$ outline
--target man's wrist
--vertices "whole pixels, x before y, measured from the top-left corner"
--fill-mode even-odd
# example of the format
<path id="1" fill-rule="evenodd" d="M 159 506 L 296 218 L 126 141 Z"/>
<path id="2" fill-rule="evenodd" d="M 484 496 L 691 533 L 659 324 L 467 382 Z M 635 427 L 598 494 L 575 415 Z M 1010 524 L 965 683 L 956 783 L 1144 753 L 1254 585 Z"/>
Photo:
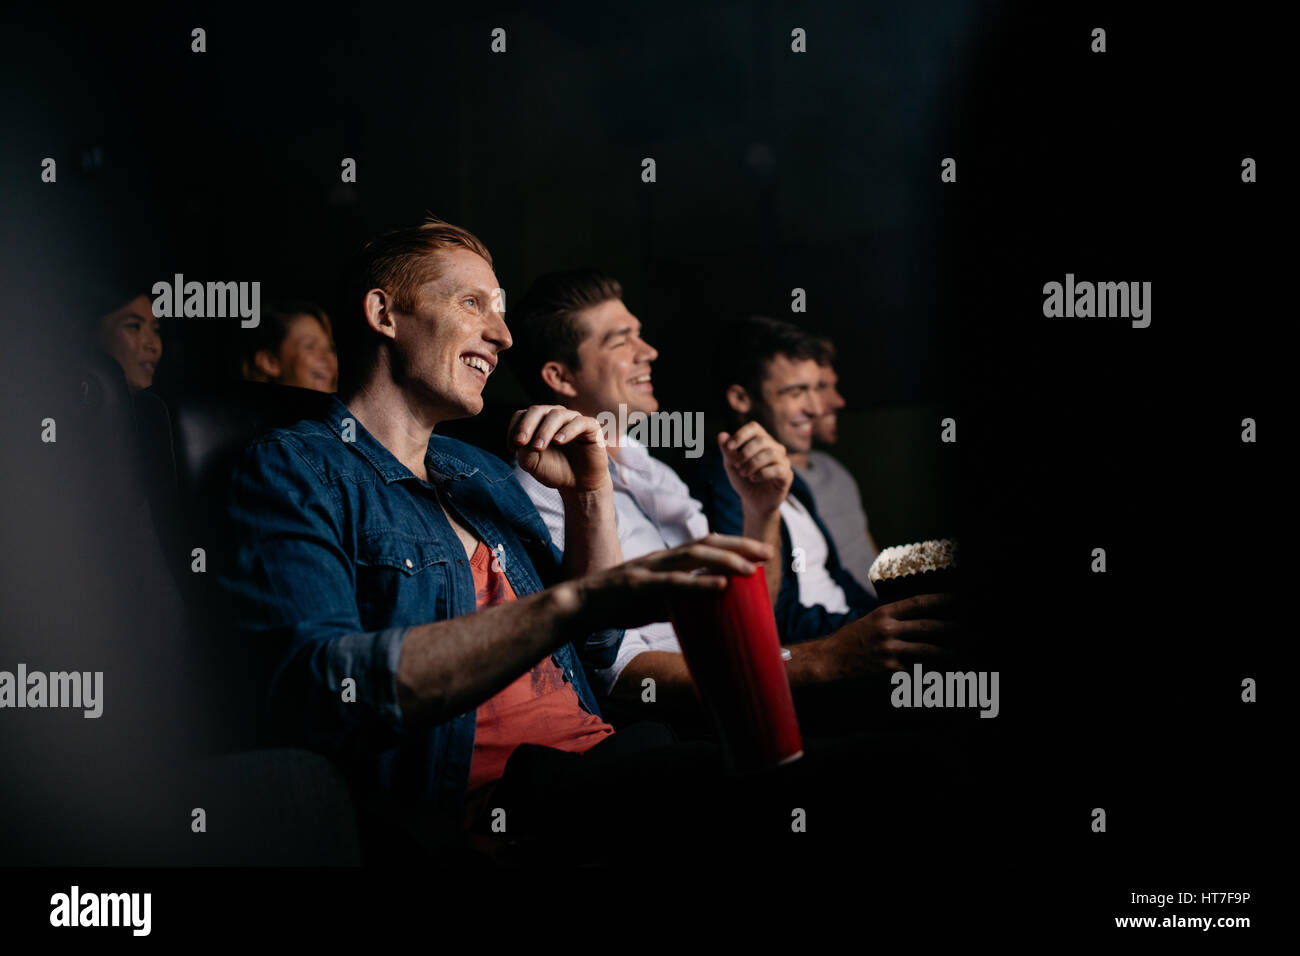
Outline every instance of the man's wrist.
<path id="1" fill-rule="evenodd" d="M 584 513 L 589 513 L 597 509 L 608 500 L 612 500 L 612 482 L 606 474 L 604 482 L 595 488 L 571 488 L 559 489 L 561 500 L 566 509 L 575 508 Z"/>
<path id="2" fill-rule="evenodd" d="M 586 620 L 592 616 L 587 590 L 573 580 L 561 583 L 547 590 L 547 610 L 558 633 L 570 637 L 584 628 Z"/>
<path id="3" fill-rule="evenodd" d="M 787 666 L 792 687 L 803 687 L 821 683 L 834 679 L 833 666 L 833 653 L 828 645 L 829 637 L 790 647 L 791 659 Z"/>
<path id="4" fill-rule="evenodd" d="M 751 507 L 742 501 L 742 528 L 746 536 L 753 537 L 759 540 L 766 540 L 767 536 L 773 529 L 773 525 L 778 524 L 780 520 L 779 503 L 773 506 L 765 508 Z"/>
<path id="5" fill-rule="evenodd" d="M 767 505 L 754 505 L 742 498 L 742 513 L 745 520 L 768 521 L 779 515 L 780 502 Z"/>

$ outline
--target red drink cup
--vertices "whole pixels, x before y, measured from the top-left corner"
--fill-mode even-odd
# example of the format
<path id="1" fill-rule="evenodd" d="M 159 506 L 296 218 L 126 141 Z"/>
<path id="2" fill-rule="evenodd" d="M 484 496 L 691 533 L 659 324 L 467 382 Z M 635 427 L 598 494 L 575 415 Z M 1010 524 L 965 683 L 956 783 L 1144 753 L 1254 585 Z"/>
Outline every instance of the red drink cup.
<path id="1" fill-rule="evenodd" d="M 728 769 L 734 772 L 760 771 L 793 761 L 803 755 L 803 747 L 764 572 L 761 564 L 757 572 L 747 577 L 732 575 L 725 591 L 676 595 L 671 599 L 671 618 L 697 693 L 710 712 L 723 747 Z"/>

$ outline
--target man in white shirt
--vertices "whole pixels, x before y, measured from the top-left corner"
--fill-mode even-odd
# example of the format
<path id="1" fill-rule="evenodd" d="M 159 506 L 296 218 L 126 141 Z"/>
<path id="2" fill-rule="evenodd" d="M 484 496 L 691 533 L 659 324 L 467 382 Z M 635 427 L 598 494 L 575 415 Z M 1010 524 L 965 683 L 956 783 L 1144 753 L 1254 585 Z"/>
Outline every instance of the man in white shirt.
<path id="1" fill-rule="evenodd" d="M 868 570 L 880 551 L 870 531 L 858 484 L 850 472 L 828 452 L 815 448 L 805 452 L 790 452 L 790 461 L 811 492 L 819 513 L 838 551 L 841 564 L 868 592 L 875 596 L 874 588 L 868 578 Z M 819 366 L 818 392 L 823 413 L 813 424 L 813 439 L 816 444 L 832 447 L 838 440 L 837 412 L 847 405 L 837 388 L 838 376 L 834 367 L 834 346 L 829 340 L 822 339 L 827 360 Z"/>
<path id="2" fill-rule="evenodd" d="M 618 282 L 593 271 L 548 274 L 538 279 L 510 313 L 515 345 L 511 361 L 518 377 L 534 395 L 595 417 L 605 413 L 625 422 L 632 411 L 658 412 L 650 370 L 659 352 L 641 337 L 641 324 L 625 307 Z M 931 642 L 951 625 L 927 617 L 946 604 L 940 596 L 928 595 L 886 607 L 832 634 L 794 646 L 788 672 L 793 687 L 911 666 L 911 661 L 940 653 Z M 677 473 L 623 433 L 609 450 L 618 531 L 624 559 L 708 532 L 710 523 Z M 793 476 L 785 450 L 756 420 L 719 437 L 720 459 L 740 505 L 736 520 L 744 535 L 779 545 Z M 652 680 L 655 701 L 670 710 L 695 704 L 690 680 L 671 624 L 664 623 L 628 630 L 612 667 L 590 674 L 596 691 L 620 702 L 637 703 Z M 516 468 L 516 475 L 548 526 L 557 547 L 564 549 L 562 510 L 552 491 Z M 782 562 L 771 562 L 766 569 L 774 604 L 783 584 Z"/>

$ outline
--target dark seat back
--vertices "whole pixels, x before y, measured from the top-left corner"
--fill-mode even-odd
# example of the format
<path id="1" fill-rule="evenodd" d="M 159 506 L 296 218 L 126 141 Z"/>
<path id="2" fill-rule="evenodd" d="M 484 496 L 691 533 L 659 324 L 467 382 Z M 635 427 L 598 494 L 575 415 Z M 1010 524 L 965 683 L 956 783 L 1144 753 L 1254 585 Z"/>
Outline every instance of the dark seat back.
<path id="1" fill-rule="evenodd" d="M 267 650 L 243 642 L 215 578 L 232 549 L 223 515 L 233 464 L 246 444 L 262 432 L 320 414 L 331 402 L 330 394 L 276 385 L 240 382 L 220 389 L 180 393 L 165 401 L 147 390 L 136 395 L 136 413 L 145 478 L 168 564 L 185 601 L 192 632 L 197 636 L 197 665 L 207 676 L 203 683 L 212 695 L 203 708 L 214 717 L 209 730 L 211 748 L 220 751 L 250 747 L 262 743 L 260 683 L 254 676 L 268 672 Z"/>
<path id="2" fill-rule="evenodd" d="M 152 419 L 150 429 L 166 429 L 169 442 L 161 443 L 155 430 L 151 440 L 155 446 L 168 445 L 178 491 L 186 499 L 193 501 L 212 501 L 213 492 L 223 491 L 229 469 L 238 453 L 252 438 L 269 429 L 291 425 L 300 420 L 321 414 L 331 403 L 331 395 L 311 390 L 246 381 L 218 391 L 183 393 L 173 396 L 164 406 L 160 401 L 144 412 Z"/>
<path id="3" fill-rule="evenodd" d="M 177 394 L 166 401 L 148 392 L 138 393 L 136 410 L 150 496 L 159 519 L 160 531 L 185 594 L 202 601 L 190 569 L 194 548 L 203 547 L 209 559 L 216 560 L 226 547 L 222 517 L 232 466 L 246 443 L 265 431 L 319 415 L 330 406 L 332 396 L 318 391 L 243 381 L 222 389 Z"/>
<path id="4" fill-rule="evenodd" d="M 111 357 L 96 349 L 88 349 L 78 354 L 71 368 L 75 376 L 71 383 L 76 412 L 71 418 L 78 433 L 74 439 L 87 464 L 94 466 L 92 487 L 107 500 L 116 502 L 124 511 L 133 511 L 145 501 L 145 488 L 139 460 L 135 454 L 135 421 L 133 401 L 121 366 Z"/>

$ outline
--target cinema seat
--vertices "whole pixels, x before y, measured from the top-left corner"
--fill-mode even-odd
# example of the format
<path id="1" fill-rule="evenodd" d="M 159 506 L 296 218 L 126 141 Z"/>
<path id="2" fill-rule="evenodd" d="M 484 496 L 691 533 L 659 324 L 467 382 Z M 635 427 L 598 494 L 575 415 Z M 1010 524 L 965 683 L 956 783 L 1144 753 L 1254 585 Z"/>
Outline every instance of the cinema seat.
<path id="1" fill-rule="evenodd" d="M 257 723 L 259 712 L 257 687 L 246 675 L 267 672 L 270 662 L 258 658 L 259 650 L 239 640 L 227 615 L 227 603 L 216 585 L 217 572 L 231 546 L 222 515 L 232 463 L 246 443 L 264 430 L 290 424 L 326 408 L 331 396 L 315 391 L 257 383 L 238 383 L 215 390 L 194 390 L 163 398 L 149 390 L 136 393 L 136 415 L 144 478 L 168 565 L 189 613 L 190 629 L 197 637 L 197 668 L 205 676 L 199 686 L 221 696 L 204 702 L 203 711 L 215 715 L 207 732 L 211 747 L 222 751 L 252 747 L 265 738 Z"/>
<path id="2" fill-rule="evenodd" d="M 319 413 L 329 405 L 330 395 L 316 391 L 258 383 L 238 383 L 224 389 L 183 392 L 164 399 L 148 390 L 136 394 L 136 415 L 140 430 L 142 456 L 151 497 L 156 499 L 167 521 L 190 534 L 220 529 L 219 514 L 231 466 L 236 456 L 248 441 L 264 430 L 288 425 Z"/>
<path id="3" fill-rule="evenodd" d="M 267 665 L 233 633 L 213 573 L 226 548 L 220 515 L 231 466 L 241 447 L 263 430 L 287 424 L 316 413 L 329 402 L 329 396 L 315 391 L 242 382 L 227 389 L 176 395 L 166 400 L 149 390 L 135 393 L 135 410 L 143 480 L 152 503 L 159 537 L 178 588 L 184 596 L 191 632 L 196 643 L 193 687 L 202 695 L 198 709 L 205 715 L 200 749 L 209 755 L 186 771 L 186 786 L 208 817 L 208 838 L 191 840 L 183 861 L 199 865 L 349 865 L 359 863 L 359 832 L 353 798 L 341 771 L 325 757 L 306 749 L 264 749 L 258 723 L 258 681 L 249 678 Z M 193 549 L 203 547 L 208 564 L 206 573 L 193 572 Z"/>

